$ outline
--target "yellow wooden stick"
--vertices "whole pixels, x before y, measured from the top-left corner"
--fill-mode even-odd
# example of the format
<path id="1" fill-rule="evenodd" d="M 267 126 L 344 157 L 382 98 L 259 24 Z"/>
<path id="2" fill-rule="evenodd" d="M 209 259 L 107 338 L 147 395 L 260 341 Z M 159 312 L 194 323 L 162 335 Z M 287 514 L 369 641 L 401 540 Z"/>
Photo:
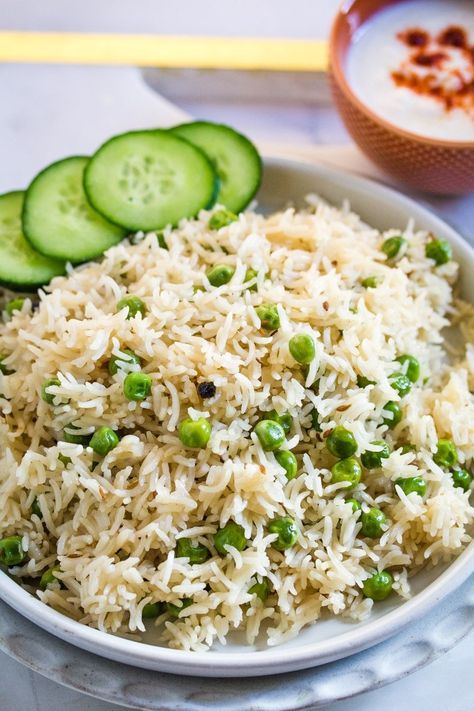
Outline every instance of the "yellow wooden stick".
<path id="1" fill-rule="evenodd" d="M 324 71 L 327 66 L 327 42 L 315 40 L 201 37 L 69 33 L 0 31 L 0 62 L 11 62 L 116 65 L 118 64 L 170 68 L 202 68 L 283 71 Z"/>

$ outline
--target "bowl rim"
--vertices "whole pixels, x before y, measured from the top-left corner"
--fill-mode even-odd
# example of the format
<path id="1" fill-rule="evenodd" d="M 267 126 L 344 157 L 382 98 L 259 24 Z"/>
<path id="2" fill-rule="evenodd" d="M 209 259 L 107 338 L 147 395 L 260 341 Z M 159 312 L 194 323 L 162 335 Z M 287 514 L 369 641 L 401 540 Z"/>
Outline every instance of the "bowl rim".
<path id="1" fill-rule="evenodd" d="M 474 150 L 474 141 L 453 141 L 428 137 L 403 129 L 374 112 L 371 108 L 356 95 L 346 77 L 346 73 L 338 49 L 338 40 L 343 24 L 351 12 L 360 4 L 364 4 L 368 0 L 345 0 L 340 6 L 332 23 L 329 40 L 329 66 L 331 74 L 339 87 L 349 101 L 357 107 L 366 117 L 386 130 L 405 140 L 410 140 L 434 148 L 457 150 Z M 374 14 L 383 10 L 386 5 L 397 4 L 408 0 L 379 0 L 380 4 Z M 354 33 L 352 31 L 347 50 L 352 43 Z"/>
<path id="2" fill-rule="evenodd" d="M 0 570 L 0 598 L 35 624 L 56 636 L 76 646 L 109 659 L 146 669 L 189 676 L 228 677 L 260 676 L 299 670 L 325 664 L 351 655 L 382 642 L 400 631 L 421 615 L 427 612 L 464 582 L 474 571 L 474 540 L 448 566 L 439 576 L 411 598 L 381 616 L 361 625 L 348 626 L 348 630 L 327 639 L 304 643 L 297 647 L 280 646 L 259 650 L 231 652 L 208 651 L 203 653 L 171 649 L 121 637 L 89 627 L 48 606 L 39 599 L 24 589 L 4 572 Z M 368 194 L 375 200 L 391 201 L 403 215 L 412 216 L 415 220 L 426 219 L 432 223 L 433 228 L 449 239 L 462 259 L 474 266 L 474 249 L 451 227 L 428 209 L 395 190 L 368 179 L 321 165 L 286 159 L 264 157 L 267 170 L 307 176 L 316 182 L 321 180 L 338 185 L 344 190 Z"/>

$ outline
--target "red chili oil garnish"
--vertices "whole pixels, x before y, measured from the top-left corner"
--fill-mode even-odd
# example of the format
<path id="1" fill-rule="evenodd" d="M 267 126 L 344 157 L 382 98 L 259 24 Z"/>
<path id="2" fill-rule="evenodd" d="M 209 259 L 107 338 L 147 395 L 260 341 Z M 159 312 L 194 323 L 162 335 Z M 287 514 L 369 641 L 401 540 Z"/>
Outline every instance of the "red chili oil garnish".
<path id="1" fill-rule="evenodd" d="M 452 25 L 445 28 L 435 37 L 420 27 L 409 28 L 397 34 L 397 38 L 409 48 L 409 54 L 391 74 L 394 83 L 399 87 L 407 88 L 420 95 L 428 97 L 441 103 L 447 112 L 458 107 L 474 119 L 474 46 L 469 46 L 467 31 L 462 27 Z M 463 63 L 463 69 L 459 69 L 459 58 Z"/>
<path id="2" fill-rule="evenodd" d="M 429 36 L 427 32 L 420 29 L 416 28 L 414 29 L 410 29 L 405 32 L 398 33 L 397 38 L 406 44 L 411 47 L 424 47 L 428 44 Z"/>
<path id="3" fill-rule="evenodd" d="M 447 55 L 442 52 L 436 52 L 431 54 L 418 54 L 414 57 L 413 61 L 419 66 L 432 67 L 441 67 L 444 60 L 447 59 Z"/>
<path id="4" fill-rule="evenodd" d="M 461 27 L 451 26 L 441 32 L 438 36 L 437 40 L 440 45 L 450 46 L 464 49 L 468 47 L 467 34 L 465 30 Z"/>

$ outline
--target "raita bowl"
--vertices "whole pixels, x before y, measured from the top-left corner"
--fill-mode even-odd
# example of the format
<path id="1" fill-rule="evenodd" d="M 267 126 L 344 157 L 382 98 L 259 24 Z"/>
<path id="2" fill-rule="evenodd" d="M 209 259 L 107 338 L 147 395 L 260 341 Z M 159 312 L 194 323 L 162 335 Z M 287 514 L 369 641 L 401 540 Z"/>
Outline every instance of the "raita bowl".
<path id="1" fill-rule="evenodd" d="M 330 39 L 330 77 L 333 95 L 337 108 L 350 135 L 369 159 L 398 180 L 421 191 L 440 194 L 466 194 L 474 191 L 474 141 L 467 142 L 429 138 L 405 130 L 377 115 L 359 98 L 353 90 L 347 76 L 347 58 L 356 32 L 376 13 L 387 7 L 407 0 L 344 0 L 333 23 Z"/>

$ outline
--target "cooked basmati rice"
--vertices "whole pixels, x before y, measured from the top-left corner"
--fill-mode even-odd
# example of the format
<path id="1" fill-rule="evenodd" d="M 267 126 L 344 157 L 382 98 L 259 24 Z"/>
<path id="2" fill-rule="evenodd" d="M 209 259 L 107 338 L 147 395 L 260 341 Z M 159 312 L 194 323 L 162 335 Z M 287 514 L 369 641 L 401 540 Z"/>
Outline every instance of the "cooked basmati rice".
<path id="1" fill-rule="evenodd" d="M 30 300 L 0 328 L 0 348 L 10 375 L 0 375 L 1 411 L 0 534 L 21 534 L 29 560 L 11 571 L 28 585 L 52 565 L 60 564 L 59 581 L 38 594 L 44 602 L 90 626 L 117 633 L 143 631 L 142 609 L 148 602 L 192 600 L 176 620 L 164 613 L 155 620 L 162 642 L 179 649 L 204 650 L 236 628 L 245 629 L 249 644 L 263 631 L 269 645 L 280 643 L 323 616 L 340 615 L 359 620 L 369 615 L 374 602 L 362 596 L 362 582 L 377 570 L 391 569 L 395 592 L 404 599 L 410 595 L 409 577 L 424 566 L 450 560 L 467 545 L 474 512 L 467 493 L 453 486 L 451 475 L 432 460 L 439 437 L 451 438 L 457 447 L 461 466 L 469 467 L 474 455 L 474 351 L 470 344 L 454 365 L 448 364 L 442 330 L 460 313 L 468 324 L 467 305 L 454 303 L 452 288 L 459 270 L 454 261 L 436 268 L 423 249 L 429 236 L 410 223 L 403 234 L 410 246 L 396 265 L 388 262 L 380 248 L 384 239 L 400 231 L 377 232 L 344 206 L 339 210 L 310 195 L 306 211 L 288 210 L 266 217 L 250 211 L 219 231 L 208 230 L 209 211 L 164 232 L 169 251 L 161 248 L 156 234 L 139 234 L 108 251 L 100 263 L 89 263 L 53 280 L 33 310 Z M 379 540 L 361 537 L 359 519 L 345 499 L 344 483 L 331 483 L 332 457 L 324 439 L 336 424 L 342 424 L 356 436 L 359 455 L 383 437 L 393 449 L 380 470 L 365 471 L 354 493 L 365 510 L 374 505 L 384 510 L 390 524 Z M 299 475 L 289 482 L 272 453 L 264 452 L 252 428 L 265 411 L 290 412 L 294 426 L 286 444 L 299 458 Z M 405 352 L 419 358 L 422 376 L 403 401 L 403 420 L 392 431 L 382 424 L 385 403 L 401 399 L 390 386 L 389 375 L 401 367 L 394 359 Z M 124 347 L 137 353 L 153 382 L 151 396 L 142 402 L 128 402 L 121 391 L 125 375 L 140 368 L 130 361 L 113 376 L 106 369 L 111 355 L 121 356 Z M 102 459 L 90 447 L 64 442 L 61 433 L 72 425 L 75 434 L 90 434 L 105 424 L 120 432 L 120 444 Z M 209 417 L 213 432 L 206 450 L 186 450 L 176 434 L 180 419 Z M 282 514 L 295 518 L 300 532 L 297 545 L 281 553 L 273 548 L 268 523 Z M 242 551 L 229 547 L 227 556 L 217 555 L 212 535 L 230 519 L 243 526 L 250 545 Z M 314 335 L 317 353 L 305 376 L 288 352 L 288 339 L 299 331 Z M 174 554 L 177 539 L 187 536 L 211 550 L 209 561 L 193 565 Z M 255 307 L 263 303 L 277 303 L 282 326 L 274 334 L 262 331 Z M 236 270 L 229 284 L 213 289 L 204 273 L 214 264 L 231 264 Z M 429 486 L 425 498 L 405 493 L 393 483 L 395 478 L 422 475 Z M 127 294 L 137 295 L 146 303 L 147 315 L 127 319 L 116 303 Z M 53 406 L 41 400 L 41 386 L 47 377 L 58 377 Z M 264 603 L 248 590 L 261 577 L 268 578 L 272 592 Z M 196 385 L 206 380 L 217 386 L 216 397 L 201 401 Z M 323 433 L 311 429 L 311 409 L 318 410 Z M 374 275 L 381 279 L 377 288 L 362 288 L 361 279 Z M 243 287 L 248 267 L 259 274 Z M 401 453 L 404 443 L 414 443 L 417 452 Z M 357 375 L 376 383 L 358 388 Z M 41 517 L 30 510 L 35 499 L 41 510 Z"/>

